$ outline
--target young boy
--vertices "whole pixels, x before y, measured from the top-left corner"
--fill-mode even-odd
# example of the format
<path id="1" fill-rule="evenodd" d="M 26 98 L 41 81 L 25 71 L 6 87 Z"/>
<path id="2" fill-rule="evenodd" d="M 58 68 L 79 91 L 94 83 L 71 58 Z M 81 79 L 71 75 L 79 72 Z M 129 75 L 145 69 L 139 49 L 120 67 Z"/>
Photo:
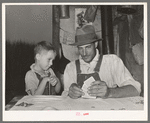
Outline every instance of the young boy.
<path id="1" fill-rule="evenodd" d="M 59 93 L 61 88 L 61 85 L 59 80 L 56 76 L 51 68 L 50 68 L 53 63 L 52 63 L 56 56 L 56 52 L 54 47 L 50 43 L 45 41 L 41 41 L 36 45 L 34 49 L 34 53 L 35 63 L 30 66 L 31 70 L 30 70 L 27 72 L 25 77 L 26 91 L 29 95 L 55 95 Z"/>

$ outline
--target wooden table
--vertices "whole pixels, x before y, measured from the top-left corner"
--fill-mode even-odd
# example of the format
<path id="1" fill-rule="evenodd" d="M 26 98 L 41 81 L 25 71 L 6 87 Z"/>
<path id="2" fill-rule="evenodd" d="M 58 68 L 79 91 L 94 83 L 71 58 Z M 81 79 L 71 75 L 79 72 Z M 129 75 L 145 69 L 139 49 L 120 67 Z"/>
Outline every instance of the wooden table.
<path id="1" fill-rule="evenodd" d="M 24 97 L 25 96 L 20 96 L 22 95 L 18 96 L 17 96 L 12 99 L 5 107 L 6 112 L 7 111 L 11 109 L 20 99 Z"/>
<path id="2" fill-rule="evenodd" d="M 100 99 L 102 98 L 96 99 L 81 99 L 83 98 L 76 99 L 72 99 L 68 97 L 66 98 L 59 96 L 45 96 L 39 95 L 41 96 L 17 96 L 12 99 L 5 107 L 5 111 L 12 110 L 50 110 L 52 107 L 57 110 L 143 110 L 144 108 L 144 98 L 142 97 L 134 97 L 122 98 L 118 98 Z M 29 107 L 17 106 L 15 105 L 23 102 L 25 102 L 33 105 Z"/>

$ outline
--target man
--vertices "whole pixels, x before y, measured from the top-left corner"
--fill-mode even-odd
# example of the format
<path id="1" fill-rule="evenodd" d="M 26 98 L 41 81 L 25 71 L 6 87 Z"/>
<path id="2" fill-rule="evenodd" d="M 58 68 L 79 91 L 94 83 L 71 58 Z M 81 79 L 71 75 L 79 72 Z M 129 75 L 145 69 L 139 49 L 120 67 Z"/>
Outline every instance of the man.
<path id="1" fill-rule="evenodd" d="M 103 40 L 101 39 L 97 39 L 95 31 L 93 26 L 91 25 L 85 25 L 81 28 L 76 30 L 75 43 L 71 45 L 73 45 L 77 46 L 80 54 L 79 60 L 73 61 L 69 63 L 66 67 L 64 74 L 64 91 L 61 95 L 67 95 L 72 98 L 75 99 L 82 97 L 85 94 L 82 89 L 83 84 L 86 79 L 92 76 L 95 80 L 88 89 L 87 93 L 91 96 L 95 97 L 106 98 L 118 98 L 123 97 L 136 96 L 140 95 L 141 90 L 141 86 L 139 82 L 135 81 L 129 72 L 124 65 L 121 59 L 117 56 L 113 54 L 104 55 L 100 55 L 97 49 L 96 49 L 98 41 Z"/>

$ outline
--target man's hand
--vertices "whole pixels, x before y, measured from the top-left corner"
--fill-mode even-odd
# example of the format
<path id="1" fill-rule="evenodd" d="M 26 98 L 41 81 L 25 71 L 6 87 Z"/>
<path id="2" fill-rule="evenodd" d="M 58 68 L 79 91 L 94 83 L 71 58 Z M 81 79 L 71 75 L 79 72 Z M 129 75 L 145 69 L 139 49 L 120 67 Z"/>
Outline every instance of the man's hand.
<path id="1" fill-rule="evenodd" d="M 76 99 L 82 96 L 83 94 L 84 96 L 84 91 L 83 93 L 82 89 L 80 89 L 76 83 L 72 83 L 69 89 L 69 93 L 68 91 L 69 97 L 70 97 L 74 99 Z"/>
<path id="2" fill-rule="evenodd" d="M 108 98 L 109 94 L 109 89 L 104 81 L 95 81 L 95 83 L 94 81 L 88 89 L 88 93 L 90 96 L 94 96 L 104 98 Z"/>

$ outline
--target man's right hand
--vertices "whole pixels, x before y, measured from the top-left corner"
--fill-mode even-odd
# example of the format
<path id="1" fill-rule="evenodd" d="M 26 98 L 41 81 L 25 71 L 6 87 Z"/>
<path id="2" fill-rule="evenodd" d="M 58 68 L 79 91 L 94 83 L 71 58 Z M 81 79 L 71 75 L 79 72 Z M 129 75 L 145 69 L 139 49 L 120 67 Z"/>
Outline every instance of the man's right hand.
<path id="1" fill-rule="evenodd" d="M 69 89 L 68 95 L 70 95 L 68 96 L 74 99 L 76 99 L 82 96 L 83 94 L 84 96 L 84 91 L 83 93 L 82 89 L 80 89 L 76 83 L 72 83 Z"/>

